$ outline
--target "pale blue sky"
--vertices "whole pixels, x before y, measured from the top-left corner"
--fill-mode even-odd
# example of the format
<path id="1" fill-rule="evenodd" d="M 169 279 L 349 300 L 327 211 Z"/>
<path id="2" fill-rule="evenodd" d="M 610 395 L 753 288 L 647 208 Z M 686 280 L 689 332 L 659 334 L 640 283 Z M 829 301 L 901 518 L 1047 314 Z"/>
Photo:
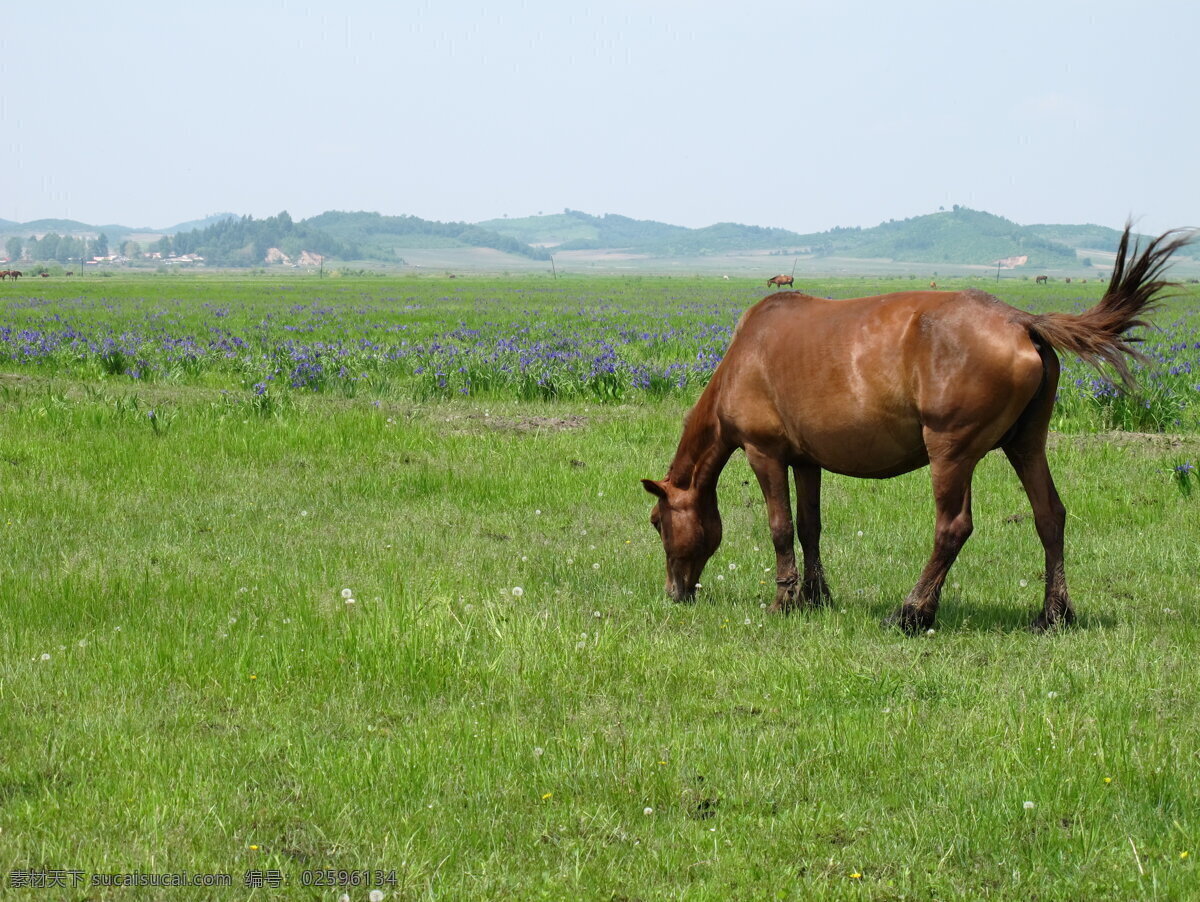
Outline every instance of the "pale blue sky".
<path id="1" fill-rule="evenodd" d="M 0 218 L 25 221 L 49 216 L 156 228 L 222 211 L 266 217 L 285 209 L 298 219 L 336 208 L 466 221 L 575 209 L 698 226 L 727 221 L 811 231 L 904 218 L 958 203 L 1028 222 L 1090 222 L 1117 227 L 1132 213 L 1143 232 L 1200 223 L 1196 61 L 1200 43 L 1200 5 L 1193 2 L 859 2 L 686 2 L 609 0 L 585 5 L 561 0 L 416 0 L 412 2 L 210 2 L 9 2 L 0 29 Z"/>

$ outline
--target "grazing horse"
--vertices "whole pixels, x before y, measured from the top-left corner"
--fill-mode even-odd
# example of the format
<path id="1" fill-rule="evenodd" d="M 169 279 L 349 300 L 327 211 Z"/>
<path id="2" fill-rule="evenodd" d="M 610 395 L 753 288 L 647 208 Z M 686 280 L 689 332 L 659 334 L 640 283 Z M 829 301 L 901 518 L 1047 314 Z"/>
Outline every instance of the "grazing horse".
<path id="1" fill-rule="evenodd" d="M 1046 284 L 1048 281 L 1048 276 L 1044 275 L 1038 275 L 1035 279 L 1035 284 Z"/>
<path id="2" fill-rule="evenodd" d="M 1065 513 L 1048 468 L 1045 446 L 1059 375 L 1058 351 L 1074 353 L 1097 368 L 1107 362 L 1128 385 L 1132 380 L 1125 356 L 1139 357 L 1126 330 L 1145 325 L 1138 317 L 1153 307 L 1156 293 L 1171 284 L 1160 279 L 1172 254 L 1198 235 L 1171 231 L 1130 254 L 1128 225 L 1119 246 L 1109 288 L 1096 306 L 1080 314 L 1025 312 L 975 288 L 952 292 L 911 291 L 847 300 L 821 299 L 793 291 L 771 294 L 743 314 L 723 359 L 686 421 L 677 450 L 664 480 L 641 482 L 657 498 L 651 517 L 666 552 L 667 595 L 678 601 L 692 600 L 704 567 L 723 537 L 716 490 L 719 475 L 735 449 L 742 448 L 765 496 L 776 559 L 775 612 L 828 603 L 830 595 L 819 553 L 821 471 L 865 478 L 889 478 L 929 465 L 936 513 L 933 553 L 901 607 L 884 622 L 912 634 L 932 627 L 946 574 L 972 531 L 971 482 L 976 464 L 992 449 L 1003 448 L 1029 498 L 1045 556 L 1045 605 L 1032 626 L 1039 631 L 1074 621 L 1062 560 Z M 794 472 L 803 573 L 797 573 L 788 468 Z"/>
<path id="3" fill-rule="evenodd" d="M 5 271 L 0 271 L 0 281 L 6 280 L 12 271 L 7 270 L 3 270 Z"/>
<path id="4" fill-rule="evenodd" d="M 778 287 L 789 286 L 794 286 L 794 278 L 789 275 L 782 275 L 782 274 L 771 278 L 767 282 L 768 287 L 774 286 Z"/>

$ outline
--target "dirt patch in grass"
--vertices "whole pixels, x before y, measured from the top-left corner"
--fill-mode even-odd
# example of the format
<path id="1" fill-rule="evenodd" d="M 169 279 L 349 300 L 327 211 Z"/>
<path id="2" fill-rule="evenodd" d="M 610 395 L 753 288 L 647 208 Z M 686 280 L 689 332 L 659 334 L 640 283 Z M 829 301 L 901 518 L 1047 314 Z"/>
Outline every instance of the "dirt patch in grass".
<path id="1" fill-rule="evenodd" d="M 1048 440 L 1048 447 L 1072 446 L 1077 447 L 1094 447 L 1098 445 L 1110 445 L 1118 447 L 1130 447 L 1151 451 L 1200 449 L 1200 436 L 1168 433 L 1155 433 L 1112 431 L 1096 433 L 1050 433 Z"/>
<path id="2" fill-rule="evenodd" d="M 583 428 L 589 424 L 588 418 L 578 415 L 556 416 L 533 415 L 527 416 L 515 416 L 471 414 L 460 418 L 473 428 L 484 428 L 500 432 L 527 433 L 556 432 L 573 430 Z"/>

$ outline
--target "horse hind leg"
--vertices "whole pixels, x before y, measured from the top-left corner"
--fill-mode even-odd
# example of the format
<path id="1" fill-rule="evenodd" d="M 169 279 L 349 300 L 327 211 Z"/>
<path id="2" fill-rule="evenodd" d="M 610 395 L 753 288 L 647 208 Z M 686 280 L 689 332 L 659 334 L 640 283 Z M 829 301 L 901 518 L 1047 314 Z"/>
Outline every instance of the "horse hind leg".
<path id="1" fill-rule="evenodd" d="M 884 626 L 896 626 L 911 636 L 932 628 L 940 599 L 940 593 L 948 572 L 973 530 L 971 507 L 971 481 L 978 457 L 963 459 L 935 459 L 930 462 L 936 513 L 934 547 L 930 558 L 917 581 L 900 608 L 884 621 Z"/>
<path id="2" fill-rule="evenodd" d="M 1044 368 L 1043 382 L 1037 394 L 1019 420 L 1014 430 L 1002 446 L 1030 501 L 1034 516 L 1035 527 L 1045 553 L 1045 592 L 1043 610 L 1030 626 L 1039 632 L 1074 623 L 1075 613 L 1068 594 L 1064 562 L 1064 537 L 1066 512 L 1055 487 L 1046 456 L 1046 437 L 1052 412 L 1059 371 L 1058 359 L 1050 349 L 1039 346 Z"/>
<path id="3" fill-rule="evenodd" d="M 1066 511 L 1055 488 L 1046 457 L 1044 446 L 1026 447 L 1017 444 L 1005 446 L 1004 450 L 1024 488 L 1032 506 L 1036 530 L 1045 552 L 1045 592 L 1043 610 L 1032 623 L 1032 629 L 1039 632 L 1074 623 L 1075 613 L 1068 593 L 1064 562 L 1064 539 Z"/>

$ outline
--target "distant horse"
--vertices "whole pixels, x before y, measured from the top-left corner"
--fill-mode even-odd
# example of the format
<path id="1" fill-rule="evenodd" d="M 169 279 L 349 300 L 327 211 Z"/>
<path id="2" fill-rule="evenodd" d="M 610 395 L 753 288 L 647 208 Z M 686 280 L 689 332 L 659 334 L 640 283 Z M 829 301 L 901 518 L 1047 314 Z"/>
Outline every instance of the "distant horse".
<path id="1" fill-rule="evenodd" d="M 3 281 L 7 279 L 12 272 L 8 270 L 3 270 L 5 271 L 0 271 L 0 281 Z"/>
<path id="2" fill-rule="evenodd" d="M 1048 281 L 1048 276 L 1044 275 L 1038 275 L 1035 279 L 1035 284 L 1046 284 Z"/>
<path id="3" fill-rule="evenodd" d="M 937 289 L 937 286 L 936 281 L 931 280 L 929 284 L 929 288 L 935 290 Z"/>
<path id="4" fill-rule="evenodd" d="M 21 271 L 12 270 L 9 271 L 9 275 L 14 281 L 18 279 L 24 275 Z"/>
<path id="5" fill-rule="evenodd" d="M 1107 362 L 1128 385 L 1133 380 L 1125 358 L 1138 356 L 1126 331 L 1146 324 L 1138 317 L 1152 308 L 1171 255 L 1198 235 L 1169 231 L 1129 257 L 1130 226 L 1120 241 L 1109 288 L 1096 306 L 1081 314 L 1036 314 L 1017 309 L 978 289 L 947 292 L 912 291 L 848 300 L 821 299 L 793 291 L 771 294 L 743 314 L 723 359 L 686 421 L 675 456 L 663 481 L 642 480 L 657 500 L 650 518 L 665 548 L 667 594 L 677 601 L 692 600 L 703 569 L 723 538 L 716 491 L 718 477 L 734 450 L 742 448 L 765 496 L 776 559 L 775 612 L 828 603 L 830 594 L 819 554 L 821 471 L 866 478 L 888 478 L 930 465 L 936 514 L 933 553 L 901 607 L 884 622 L 912 634 L 932 627 L 946 575 L 972 531 L 971 482 L 975 466 L 990 449 L 1003 449 L 1028 495 L 1045 555 L 1045 605 L 1032 626 L 1039 631 L 1074 621 L 1063 561 L 1065 513 L 1048 468 L 1045 444 L 1059 377 L 1057 350 L 1077 354 L 1096 368 Z M 795 475 L 803 574 L 797 572 L 788 467 Z"/>
<path id="6" fill-rule="evenodd" d="M 794 286 L 794 280 L 793 276 L 787 275 L 778 275 L 766 281 L 768 287 L 774 286 L 778 287 L 789 286 Z"/>

